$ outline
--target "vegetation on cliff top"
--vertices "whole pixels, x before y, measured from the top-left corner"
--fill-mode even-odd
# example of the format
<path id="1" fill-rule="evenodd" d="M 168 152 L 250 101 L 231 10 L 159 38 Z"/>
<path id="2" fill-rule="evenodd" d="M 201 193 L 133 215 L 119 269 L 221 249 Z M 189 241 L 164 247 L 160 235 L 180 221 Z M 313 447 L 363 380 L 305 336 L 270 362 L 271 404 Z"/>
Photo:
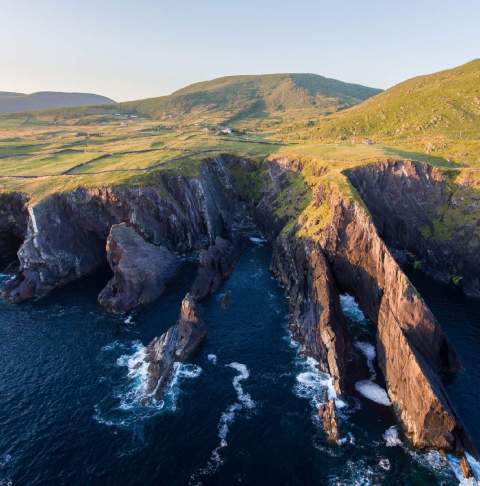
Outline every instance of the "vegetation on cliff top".
<path id="1" fill-rule="evenodd" d="M 70 190 L 76 187 L 109 184 L 128 184 L 143 185 L 154 181 L 157 173 L 166 171 L 188 176 L 196 174 L 203 159 L 223 154 L 232 154 L 261 163 L 268 158 L 283 157 L 302 159 L 310 174 L 301 175 L 311 187 L 313 174 L 321 174 L 323 178 L 354 197 L 342 173 L 347 168 L 388 159 L 409 159 L 422 160 L 441 168 L 456 169 L 466 165 L 473 166 L 469 178 L 477 180 L 475 168 L 480 158 L 480 60 L 455 69 L 410 80 L 371 98 L 378 91 L 313 75 L 295 75 L 235 76 L 194 84 L 166 97 L 101 107 L 77 108 L 0 116 L 0 191 L 25 191 L 37 199 L 56 191 Z M 263 171 L 259 170 L 250 177 L 236 176 L 239 182 L 255 199 L 259 196 Z M 297 200 L 302 207 L 305 199 L 297 196 L 293 180 L 291 193 L 280 205 L 284 214 L 296 212 L 287 208 Z M 329 116 L 322 116 L 358 103 L 367 98 L 362 104 Z M 455 157 L 468 147 L 468 157 Z"/>
<path id="2" fill-rule="evenodd" d="M 478 163 L 480 156 L 480 60 L 475 60 L 461 66 L 433 74 L 414 78 L 397 85 L 355 107 L 319 120 L 314 126 L 303 130 L 302 136 L 319 140 L 348 140 L 355 138 L 369 137 L 375 141 L 400 146 L 409 147 L 416 150 L 449 158 L 462 163 Z"/>

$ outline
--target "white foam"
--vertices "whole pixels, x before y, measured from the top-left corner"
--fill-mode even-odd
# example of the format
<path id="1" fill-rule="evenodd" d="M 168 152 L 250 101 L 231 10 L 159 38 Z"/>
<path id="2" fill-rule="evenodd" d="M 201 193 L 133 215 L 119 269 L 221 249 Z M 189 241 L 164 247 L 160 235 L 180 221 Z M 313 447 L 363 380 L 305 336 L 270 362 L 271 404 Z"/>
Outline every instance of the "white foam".
<path id="1" fill-rule="evenodd" d="M 207 465 L 192 475 L 188 484 L 201 484 L 200 478 L 212 474 L 223 464 L 223 459 L 220 451 L 228 446 L 228 436 L 230 431 L 230 427 L 235 420 L 238 413 L 243 409 L 252 410 L 256 405 L 249 394 L 244 391 L 241 382 L 249 378 L 249 371 L 245 364 L 233 362 L 226 365 L 226 366 L 235 370 L 238 374 L 232 379 L 232 384 L 236 392 L 238 401 L 228 406 L 221 416 L 218 425 L 218 429 L 219 445 L 212 451 Z"/>
<path id="2" fill-rule="evenodd" d="M 133 320 L 133 316 L 132 315 L 128 315 L 124 321 L 124 323 L 128 325 L 132 324 Z"/>
<path id="3" fill-rule="evenodd" d="M 375 369 L 374 364 L 376 353 L 375 347 L 371 344 L 363 341 L 359 341 L 354 343 L 355 347 L 360 350 L 367 360 L 367 365 L 371 375 L 371 379 L 374 380 L 376 377 L 376 373 Z"/>
<path id="4" fill-rule="evenodd" d="M 124 348 L 125 346 L 124 344 L 117 340 L 114 341 L 103 346 L 101 349 L 102 352 L 107 352 L 112 351 L 118 348 Z"/>
<path id="5" fill-rule="evenodd" d="M 471 466 L 474 477 L 470 478 L 465 478 L 462 472 L 460 465 L 460 460 L 456 457 L 450 454 L 448 456 L 448 462 L 458 481 L 461 486 L 480 486 L 480 481 L 476 478 L 478 478 L 478 462 L 471 456 L 466 454 L 466 457 L 469 464 Z M 471 459 L 474 464 L 476 463 L 475 467 L 472 468 Z M 477 471 L 474 469 L 477 468 Z"/>
<path id="6" fill-rule="evenodd" d="M 332 377 L 328 374 L 320 371 L 318 368 L 318 361 L 311 357 L 302 359 L 301 364 L 303 370 L 296 377 L 296 383 L 294 387 L 294 394 L 300 398 L 305 398 L 310 400 L 313 407 L 317 408 L 324 402 L 325 396 L 329 399 L 335 401 L 337 408 L 342 408 L 346 407 L 346 403 L 339 399 L 335 390 Z"/>
<path id="7" fill-rule="evenodd" d="M 251 409 L 255 407 L 255 402 L 251 398 L 251 397 L 248 393 L 244 392 L 241 382 L 249 378 L 249 370 L 244 364 L 233 362 L 225 366 L 232 368 L 237 371 L 238 375 L 233 379 L 233 386 L 236 391 L 239 402 L 246 408 Z"/>
<path id="8" fill-rule="evenodd" d="M 397 426 L 392 426 L 387 429 L 383 435 L 387 448 L 388 447 L 402 446 L 403 444 L 399 436 L 399 434 Z"/>
<path id="9" fill-rule="evenodd" d="M 264 238 L 260 237 L 255 237 L 251 236 L 250 238 L 249 236 L 249 240 L 253 243 L 258 245 L 262 245 L 266 243 L 268 241 Z"/>
<path id="10" fill-rule="evenodd" d="M 391 403 L 385 390 L 374 382 L 370 380 L 363 380 L 355 383 L 355 389 L 362 395 L 366 398 L 379 404 L 390 407 Z"/>
<path id="11" fill-rule="evenodd" d="M 146 347 L 139 341 L 134 341 L 131 346 L 132 353 L 122 355 L 116 359 L 117 366 L 127 368 L 127 374 L 122 383 L 113 391 L 113 397 L 116 404 L 104 412 L 99 403 L 95 408 L 94 420 L 108 426 L 127 426 L 136 421 L 147 418 L 162 411 L 175 411 L 177 401 L 180 391 L 180 384 L 183 379 L 194 379 L 201 375 L 202 369 L 197 365 L 181 363 L 175 363 L 170 381 L 161 400 L 156 400 L 153 395 L 147 393 L 148 373 L 148 364 L 145 360 L 146 354 Z M 110 352 L 121 345 L 116 341 L 101 349 Z"/>
<path id="12" fill-rule="evenodd" d="M 478 480 L 480 480 L 480 462 L 472 456 L 467 452 L 465 452 L 465 455 L 474 475 L 477 479 Z"/>
<path id="13" fill-rule="evenodd" d="M 388 471 L 391 469 L 391 465 L 389 460 L 386 458 L 381 458 L 378 463 L 381 468 L 386 471 Z"/>
<path id="14" fill-rule="evenodd" d="M 218 360 L 216 355 L 214 354 L 208 354 L 207 357 L 208 361 L 212 363 L 214 365 L 216 365 Z"/>
<path id="15" fill-rule="evenodd" d="M 366 317 L 360 308 L 354 297 L 348 294 L 341 294 L 340 297 L 340 302 L 342 310 L 345 315 L 352 320 L 359 322 L 366 321 Z"/>

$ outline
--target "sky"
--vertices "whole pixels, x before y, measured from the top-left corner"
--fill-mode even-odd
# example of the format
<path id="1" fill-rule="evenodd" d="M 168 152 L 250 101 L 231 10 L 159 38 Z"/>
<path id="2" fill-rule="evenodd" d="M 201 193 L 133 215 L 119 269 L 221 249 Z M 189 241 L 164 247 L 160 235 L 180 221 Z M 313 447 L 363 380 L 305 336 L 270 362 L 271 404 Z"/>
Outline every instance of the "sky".
<path id="1" fill-rule="evenodd" d="M 229 75 L 286 72 L 308 72 L 375 87 L 386 88 L 411 77 L 452 67 L 480 57 L 480 0 L 298 0 L 294 1 L 268 0 L 60 0 L 0 0 L 0 91 L 32 92 L 44 90 L 94 92 L 121 101 L 165 95 L 193 82 Z"/>

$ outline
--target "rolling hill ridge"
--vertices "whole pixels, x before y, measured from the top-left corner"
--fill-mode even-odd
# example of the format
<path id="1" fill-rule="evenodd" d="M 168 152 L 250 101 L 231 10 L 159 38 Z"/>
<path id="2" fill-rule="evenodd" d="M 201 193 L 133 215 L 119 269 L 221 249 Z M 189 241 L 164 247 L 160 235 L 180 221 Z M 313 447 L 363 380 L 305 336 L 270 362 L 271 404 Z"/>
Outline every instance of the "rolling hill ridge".
<path id="1" fill-rule="evenodd" d="M 10 92 L 0 92 L 0 113 L 18 113 L 39 110 L 85 106 L 112 104 L 115 102 L 109 98 L 95 94 L 83 93 L 49 92 L 38 92 L 29 94 Z"/>
<path id="2" fill-rule="evenodd" d="M 202 113 L 222 118 L 226 121 L 232 122 L 247 118 L 260 118 L 288 112 L 311 111 L 318 115 L 328 114 L 359 103 L 380 92 L 380 90 L 359 85 L 346 83 L 314 74 L 270 74 L 266 75 L 254 75 L 230 76 L 193 84 L 179 90 L 168 96 L 123 103 L 118 105 L 125 109 L 157 118 L 173 117 L 183 117 L 193 113 L 198 114 Z"/>

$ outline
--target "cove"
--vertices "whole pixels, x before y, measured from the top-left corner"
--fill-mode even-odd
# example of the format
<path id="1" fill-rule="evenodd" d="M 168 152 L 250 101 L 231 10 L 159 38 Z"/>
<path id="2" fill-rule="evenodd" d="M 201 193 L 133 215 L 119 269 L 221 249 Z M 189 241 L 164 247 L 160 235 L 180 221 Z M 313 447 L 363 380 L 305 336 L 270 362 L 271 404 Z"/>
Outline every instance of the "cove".
<path id="1" fill-rule="evenodd" d="M 194 264 L 185 262 L 179 276 L 158 301 L 127 319 L 112 316 L 99 308 L 95 298 L 107 279 L 100 274 L 70 285 L 37 303 L 16 306 L 0 303 L 0 396 L 2 402 L 0 420 L 0 484 L 169 484 L 354 484 L 404 483 L 409 484 L 457 484 L 452 472 L 436 452 L 424 453 L 411 449 L 396 431 L 397 422 L 392 409 L 371 401 L 356 393 L 340 411 L 343 443 L 340 447 L 326 442 L 314 403 L 324 397 L 325 377 L 306 359 L 288 331 L 288 303 L 269 271 L 271 251 L 268 245 L 251 245 L 244 253 L 230 279 L 206 302 L 202 312 L 210 330 L 203 345 L 182 371 L 162 408 L 145 407 L 135 394 L 141 382 L 141 374 L 135 366 L 135 354 L 155 336 L 167 329 L 176 319 L 180 303 L 191 282 Z M 350 325 L 358 329 L 355 339 L 369 340 L 372 336 L 361 316 L 355 320 L 355 302 L 351 301 Z M 231 293 L 230 305 L 224 310 L 219 302 L 226 291 Z"/>

